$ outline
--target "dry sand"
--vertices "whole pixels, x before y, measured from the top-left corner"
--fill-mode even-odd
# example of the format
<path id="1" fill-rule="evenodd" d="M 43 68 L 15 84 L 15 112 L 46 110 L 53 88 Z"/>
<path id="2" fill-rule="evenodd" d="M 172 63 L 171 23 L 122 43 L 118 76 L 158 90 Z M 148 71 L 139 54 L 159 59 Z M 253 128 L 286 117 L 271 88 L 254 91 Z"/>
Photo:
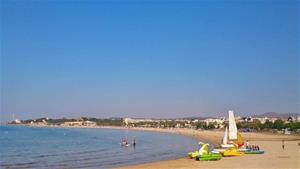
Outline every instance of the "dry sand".
<path id="1" fill-rule="evenodd" d="M 240 157 L 225 157 L 218 161 L 198 161 L 191 159 L 186 158 L 186 157 L 174 160 L 169 160 L 156 162 L 124 167 L 120 167 L 123 169 L 164 169 L 168 168 L 177 169 L 183 169 L 206 168 L 220 168 L 224 169 L 235 168 L 244 168 L 248 169 L 253 168 L 258 169 L 269 169 L 274 168 L 287 169 L 291 168 L 296 169 L 300 169 L 300 146 L 298 145 L 300 142 L 300 136 L 292 135 L 264 134 L 262 133 L 242 133 L 242 135 L 245 139 L 249 140 L 250 144 L 258 144 L 261 149 L 265 150 L 265 154 L 257 155 L 244 155 Z M 160 132 L 168 132 L 186 135 L 195 137 L 202 141 L 206 141 L 216 145 L 218 144 L 223 136 L 223 132 L 219 131 L 199 131 L 187 129 L 164 129 L 142 128 L 133 128 L 133 130 L 153 131 Z M 282 142 L 283 138 L 285 141 L 285 150 L 282 149 Z"/>

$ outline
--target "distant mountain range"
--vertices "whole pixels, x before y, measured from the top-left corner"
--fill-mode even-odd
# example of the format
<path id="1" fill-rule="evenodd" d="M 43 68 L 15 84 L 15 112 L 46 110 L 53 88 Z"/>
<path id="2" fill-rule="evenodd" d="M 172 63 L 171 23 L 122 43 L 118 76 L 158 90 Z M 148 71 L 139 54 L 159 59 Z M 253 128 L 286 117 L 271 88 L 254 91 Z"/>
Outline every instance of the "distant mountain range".
<path id="1" fill-rule="evenodd" d="M 175 118 L 173 119 L 186 120 L 193 120 L 194 119 L 203 120 L 211 118 L 215 119 L 213 118 L 217 118 L 218 117 L 206 116 L 202 117 L 198 116 L 192 116 L 190 117 L 185 117 L 179 118 Z"/>
<path id="2" fill-rule="evenodd" d="M 284 114 L 273 112 L 269 112 L 259 115 L 255 115 L 252 117 L 261 117 L 276 118 L 281 118 L 296 117 L 300 117 L 300 114 L 292 113 L 288 113 Z"/>
<path id="3" fill-rule="evenodd" d="M 283 118 L 296 117 L 300 117 L 300 114 L 292 113 L 287 113 L 285 114 L 273 112 L 266 112 L 268 113 L 264 113 L 260 115 L 252 115 L 251 117 L 261 118 L 265 117 L 272 118 L 281 118 L 285 119 Z M 190 117 L 176 118 L 179 119 L 183 119 L 187 120 L 196 119 L 202 120 L 210 118 L 217 118 L 215 117 L 201 117 L 193 116 L 195 117 Z M 237 114 L 234 115 L 238 116 Z M 226 115 L 225 118 L 227 118 Z"/>

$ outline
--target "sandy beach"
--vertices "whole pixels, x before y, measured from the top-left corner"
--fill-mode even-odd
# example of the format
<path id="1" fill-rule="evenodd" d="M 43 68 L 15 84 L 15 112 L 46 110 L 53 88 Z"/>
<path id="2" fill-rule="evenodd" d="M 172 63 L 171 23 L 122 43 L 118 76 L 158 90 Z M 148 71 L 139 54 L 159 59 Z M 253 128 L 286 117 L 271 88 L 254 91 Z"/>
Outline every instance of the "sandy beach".
<path id="1" fill-rule="evenodd" d="M 295 169 L 300 167 L 300 146 L 298 145 L 300 142 L 300 136 L 292 135 L 285 135 L 262 133 L 242 133 L 242 136 L 252 144 L 256 144 L 260 146 L 266 153 L 261 155 L 244 155 L 240 157 L 225 157 L 218 161 L 197 161 L 184 157 L 179 159 L 162 161 L 147 164 L 133 165 L 135 166 L 120 167 L 123 169 L 164 169 L 168 168 L 177 169 L 209 168 L 244 168 L 248 169 L 253 168 L 267 169 L 270 168 L 291 169 Z M 133 130 L 153 131 L 160 132 L 166 132 L 175 133 L 195 137 L 202 141 L 206 141 L 212 144 L 217 145 L 220 141 L 224 133 L 220 131 L 199 131 L 188 129 L 164 129 L 142 128 L 130 128 Z M 282 140 L 285 140 L 285 150 L 282 149 Z"/>

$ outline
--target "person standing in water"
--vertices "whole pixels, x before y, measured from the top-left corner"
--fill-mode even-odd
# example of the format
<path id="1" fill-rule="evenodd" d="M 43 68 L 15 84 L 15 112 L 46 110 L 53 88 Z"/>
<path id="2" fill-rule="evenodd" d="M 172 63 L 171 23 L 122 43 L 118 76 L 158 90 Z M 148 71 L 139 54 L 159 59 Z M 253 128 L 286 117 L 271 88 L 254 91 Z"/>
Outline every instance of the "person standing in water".
<path id="1" fill-rule="evenodd" d="M 133 139 L 133 146 L 136 146 L 136 141 L 137 140 Z"/>
<path id="2" fill-rule="evenodd" d="M 125 143 L 125 139 L 123 137 L 121 141 L 121 146 L 123 146 L 127 143 Z"/>
<path id="3" fill-rule="evenodd" d="M 282 149 L 284 150 L 285 147 L 284 140 L 282 140 Z"/>

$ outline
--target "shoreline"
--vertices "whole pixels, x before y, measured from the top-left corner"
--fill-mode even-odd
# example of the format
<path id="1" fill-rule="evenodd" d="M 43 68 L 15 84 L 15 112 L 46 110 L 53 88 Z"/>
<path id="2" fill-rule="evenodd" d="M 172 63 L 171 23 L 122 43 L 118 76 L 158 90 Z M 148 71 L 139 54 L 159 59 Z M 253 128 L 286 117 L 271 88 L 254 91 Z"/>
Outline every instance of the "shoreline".
<path id="1" fill-rule="evenodd" d="M 300 135 L 288 135 L 268 133 L 256 133 L 241 133 L 244 139 L 249 141 L 252 144 L 258 144 L 267 153 L 260 155 L 244 155 L 240 157 L 225 157 L 219 161 L 214 161 L 202 162 L 193 160 L 186 157 L 182 157 L 178 159 L 157 161 L 148 163 L 125 166 L 116 168 L 123 169 L 149 169 L 156 168 L 160 169 L 171 168 L 177 169 L 202 168 L 245 168 L 249 169 L 256 168 L 262 168 L 267 169 L 276 168 L 285 169 L 290 168 L 292 169 L 300 167 L 300 145 Z M 42 128 L 79 128 L 108 129 L 129 130 L 151 132 L 171 133 L 191 137 L 199 141 L 204 141 L 216 146 L 220 143 L 223 137 L 224 131 L 212 130 L 199 130 L 180 128 L 169 128 L 165 129 L 157 128 L 128 127 L 108 126 L 39 126 L 25 125 L 23 126 Z M 285 151 L 281 149 L 282 140 L 284 140 L 286 145 Z"/>
<path id="2" fill-rule="evenodd" d="M 300 144 L 300 136 L 296 135 L 287 135 L 267 133 L 241 133 L 244 139 L 250 141 L 251 144 L 258 144 L 267 153 L 260 155 L 244 155 L 240 157 L 225 157 L 219 161 L 208 161 L 204 162 L 197 161 L 183 157 L 178 159 L 172 160 L 165 160 L 156 162 L 120 167 L 117 168 L 121 169 L 148 169 L 155 168 L 159 169 L 172 168 L 176 169 L 205 168 L 242 168 L 251 169 L 255 168 L 268 169 L 275 168 L 286 169 L 288 168 L 295 169 L 300 167 L 300 146 L 297 144 Z M 173 129 L 173 133 L 193 137 L 199 140 L 203 141 L 207 141 L 215 146 L 217 145 L 223 137 L 224 131 L 219 131 L 203 130 L 203 131 L 188 129 Z M 160 129 L 150 128 L 145 130 L 140 128 L 137 130 L 150 131 L 165 132 L 169 132 L 168 129 Z M 281 149 L 282 140 L 284 140 L 286 145 L 285 151 Z"/>
<path id="3" fill-rule="evenodd" d="M 222 130 L 200 130 L 185 128 L 164 128 L 142 127 L 135 127 L 113 126 L 69 126 L 47 125 L 14 125 L 10 124 L 8 125 L 3 125 L 6 126 L 23 126 L 37 128 L 66 128 L 99 129 L 110 129 L 127 130 L 140 131 L 153 132 L 170 133 L 177 134 L 194 138 L 198 140 L 205 141 L 210 143 L 215 146 L 218 146 L 221 142 L 222 137 L 223 139 L 224 131 Z M 288 135 L 268 132 L 241 132 L 242 135 L 244 140 L 255 141 L 283 141 L 281 140 L 288 141 L 300 141 L 300 134 L 292 134 Z"/>

